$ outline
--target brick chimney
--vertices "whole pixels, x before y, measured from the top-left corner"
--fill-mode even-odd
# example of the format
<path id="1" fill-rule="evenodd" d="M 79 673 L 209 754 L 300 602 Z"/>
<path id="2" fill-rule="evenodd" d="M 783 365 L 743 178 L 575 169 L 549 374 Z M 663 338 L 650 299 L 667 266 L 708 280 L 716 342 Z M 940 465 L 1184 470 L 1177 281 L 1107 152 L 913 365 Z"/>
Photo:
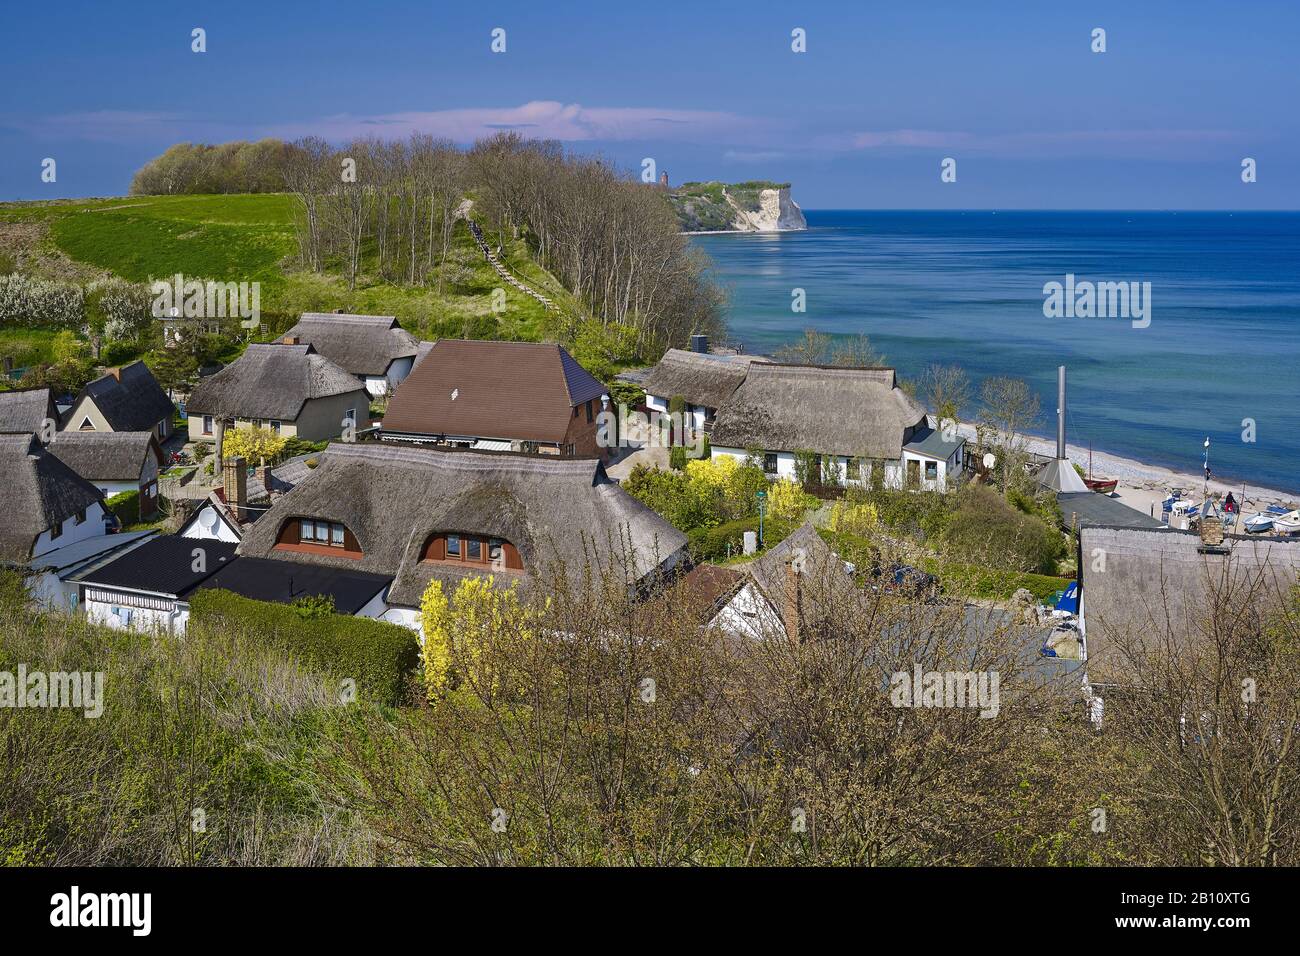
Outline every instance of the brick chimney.
<path id="1" fill-rule="evenodd" d="M 255 469 L 254 478 L 255 488 L 264 491 L 269 494 L 272 489 L 270 469 L 264 462 Z"/>
<path id="2" fill-rule="evenodd" d="M 785 563 L 785 575 L 781 617 L 788 639 L 795 644 L 802 643 L 803 637 L 801 630 L 801 589 L 800 574 L 795 568 L 794 558 L 790 557 Z"/>
<path id="3" fill-rule="evenodd" d="M 121 367 L 112 367 L 106 369 L 106 374 L 112 376 L 117 381 L 121 381 Z"/>
<path id="4" fill-rule="evenodd" d="M 282 340 L 282 344 L 291 345 L 299 345 L 300 343 L 299 337 L 295 336 L 285 336 Z"/>
<path id="5" fill-rule="evenodd" d="M 247 520 L 247 466 L 246 459 L 242 457 L 225 459 L 222 463 L 224 492 L 227 505 L 234 511 L 237 520 L 242 521 Z"/>

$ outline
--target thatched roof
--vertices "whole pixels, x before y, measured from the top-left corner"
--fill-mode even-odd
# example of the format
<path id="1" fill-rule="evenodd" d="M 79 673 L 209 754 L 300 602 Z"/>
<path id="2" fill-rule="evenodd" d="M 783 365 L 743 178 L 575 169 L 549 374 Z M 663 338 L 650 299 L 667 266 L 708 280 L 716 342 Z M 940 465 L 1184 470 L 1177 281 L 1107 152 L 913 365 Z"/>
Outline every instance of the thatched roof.
<path id="1" fill-rule="evenodd" d="M 113 431 L 144 431 L 152 429 L 164 420 L 170 421 L 174 413 L 174 405 L 143 361 L 137 361 L 107 374 L 85 386 L 74 401 L 72 409 L 76 408 L 83 398 L 89 398 L 103 416 Z M 78 423 L 67 421 L 67 425 L 75 429 Z"/>
<path id="2" fill-rule="evenodd" d="M 1212 613 L 1245 614 L 1250 603 L 1259 611 L 1277 606 L 1300 576 L 1300 540 L 1229 537 L 1229 554 L 1202 553 L 1199 534 L 1177 530 L 1092 527 L 1084 525 L 1080 534 L 1083 572 L 1081 590 L 1090 679 L 1095 682 L 1123 681 L 1128 664 L 1126 649 L 1154 646 L 1152 642 L 1170 639 L 1175 647 L 1204 638 Z M 1096 570 L 1098 555 L 1105 555 L 1104 571 Z"/>
<path id="3" fill-rule="evenodd" d="M 745 379 L 747 372 L 755 357 L 749 356 L 724 358 L 678 349 L 669 349 L 645 378 L 644 387 L 648 394 L 668 399 L 679 395 L 688 403 L 716 410 L 732 395 Z"/>
<path id="4" fill-rule="evenodd" d="M 97 489 L 41 446 L 33 435 L 0 434 L 0 475 L 4 476 L 5 501 L 0 510 L 0 560 L 20 563 L 28 561 L 39 534 L 103 499 Z"/>
<path id="5" fill-rule="evenodd" d="M 301 344 L 310 344 L 322 355 L 351 374 L 358 376 L 384 376 L 395 359 L 416 357 L 420 342 L 402 327 L 394 316 L 381 316 L 321 313 L 303 313 L 297 324 L 285 333 L 285 338 L 297 338 Z"/>
<path id="6" fill-rule="evenodd" d="M 19 433 L 41 433 L 44 420 L 52 420 L 57 428 L 59 418 L 49 387 L 0 391 L 0 432 Z"/>
<path id="7" fill-rule="evenodd" d="M 752 363 L 743 382 L 717 412 L 711 439 L 714 446 L 782 451 L 806 450 L 821 454 L 897 460 L 909 430 L 926 423 L 926 410 L 897 386 L 893 368 L 855 368 Z"/>
<path id="8" fill-rule="evenodd" d="M 91 482 L 102 481 L 139 481 L 148 456 L 152 455 L 158 464 L 162 464 L 162 454 L 152 433 L 148 431 L 130 432 L 96 432 L 64 431 L 56 434 L 49 447 L 50 451 L 79 475 Z"/>
<path id="9" fill-rule="evenodd" d="M 398 386 L 383 418 L 384 432 L 406 435 L 467 437 L 548 442 L 563 442 L 573 417 L 574 407 L 605 395 L 605 387 L 585 370 L 565 349 L 556 344 L 442 339 Z"/>
<path id="10" fill-rule="evenodd" d="M 452 581 L 481 571 L 420 562 L 422 547 L 434 531 L 457 531 L 504 538 L 518 548 L 526 572 L 555 561 L 578 573 L 589 557 L 596 566 L 613 567 L 626 550 L 631 551 L 633 576 L 640 580 L 685 548 L 686 537 L 607 478 L 598 460 L 367 443 L 335 443 L 319 456 L 319 464 L 309 476 L 275 502 L 267 516 L 245 531 L 240 554 L 305 561 L 395 576 L 388 603 L 415 607 L 433 576 Z M 341 522 L 353 533 L 364 555 L 360 560 L 274 551 L 277 535 L 286 520 L 305 517 Z"/>
<path id="11" fill-rule="evenodd" d="M 188 407 L 189 414 L 215 414 L 234 417 L 272 419 L 287 421 L 295 420 L 308 400 L 355 392 L 365 393 L 364 383 L 316 351 L 311 345 L 251 344 L 240 358 L 198 385 L 191 395 Z"/>

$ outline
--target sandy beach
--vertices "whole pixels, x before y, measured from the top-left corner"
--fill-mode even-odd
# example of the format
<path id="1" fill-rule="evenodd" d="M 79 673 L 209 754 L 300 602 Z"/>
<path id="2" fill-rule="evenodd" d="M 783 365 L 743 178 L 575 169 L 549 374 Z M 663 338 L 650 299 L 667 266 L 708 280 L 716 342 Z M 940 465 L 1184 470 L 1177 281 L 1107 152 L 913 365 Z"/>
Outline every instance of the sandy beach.
<path id="1" fill-rule="evenodd" d="M 1188 497 L 1200 501 L 1204 484 L 1203 474 L 1198 470 L 1182 472 L 1095 450 L 1092 454 L 1093 477 L 1118 479 L 1119 484 L 1112 497 L 1143 513 L 1159 518 L 1161 503 L 1172 488 L 1181 488 Z M 1261 510 L 1271 504 L 1280 504 L 1292 509 L 1300 506 L 1300 496 L 1247 483 L 1244 487 L 1245 499 L 1241 509 L 1247 514 Z M 1244 486 L 1240 483 L 1211 480 L 1208 487 L 1211 496 L 1224 497 L 1230 492 L 1240 502 Z M 1028 451 L 1053 458 L 1056 447 L 1054 440 L 1032 437 L 1027 440 Z M 1067 455 L 1073 463 L 1088 469 L 1089 449 L 1067 443 Z M 964 437 L 975 438 L 974 425 L 964 423 L 960 429 Z"/>

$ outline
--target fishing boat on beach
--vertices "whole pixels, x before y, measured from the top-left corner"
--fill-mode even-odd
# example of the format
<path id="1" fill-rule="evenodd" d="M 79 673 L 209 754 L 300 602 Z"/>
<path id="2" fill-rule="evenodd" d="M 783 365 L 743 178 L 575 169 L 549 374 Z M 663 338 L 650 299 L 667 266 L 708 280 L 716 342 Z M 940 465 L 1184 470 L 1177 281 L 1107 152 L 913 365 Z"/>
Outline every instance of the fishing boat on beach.
<path id="1" fill-rule="evenodd" d="M 1264 533 L 1272 530 L 1274 525 L 1275 515 L 1267 513 L 1256 513 L 1246 518 L 1244 522 L 1244 528 L 1247 533 Z"/>
<path id="2" fill-rule="evenodd" d="M 1089 442 L 1089 456 L 1088 475 L 1083 479 L 1086 486 L 1091 490 L 1097 493 L 1108 495 L 1116 491 L 1118 483 L 1118 479 L 1110 479 L 1094 478 L 1092 471 L 1092 449 L 1091 442 Z"/>
<path id="3" fill-rule="evenodd" d="M 1283 515 L 1279 515 L 1273 519 L 1273 529 L 1278 532 L 1288 535 L 1300 533 L 1300 510 L 1294 510 Z"/>

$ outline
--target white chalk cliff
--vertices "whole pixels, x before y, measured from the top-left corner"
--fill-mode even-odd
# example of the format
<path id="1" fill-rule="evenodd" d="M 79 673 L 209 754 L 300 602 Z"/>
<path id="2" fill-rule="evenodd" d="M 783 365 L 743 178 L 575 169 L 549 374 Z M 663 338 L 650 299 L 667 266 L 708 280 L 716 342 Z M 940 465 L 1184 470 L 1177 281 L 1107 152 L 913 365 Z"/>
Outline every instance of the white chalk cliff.
<path id="1" fill-rule="evenodd" d="M 731 227 L 738 231 L 770 232 L 800 230 L 807 229 L 807 223 L 799 206 L 792 200 L 789 187 L 775 189 L 764 189 L 759 192 L 758 209 L 753 211 L 743 208 L 728 195 L 726 197 L 736 214 Z"/>

